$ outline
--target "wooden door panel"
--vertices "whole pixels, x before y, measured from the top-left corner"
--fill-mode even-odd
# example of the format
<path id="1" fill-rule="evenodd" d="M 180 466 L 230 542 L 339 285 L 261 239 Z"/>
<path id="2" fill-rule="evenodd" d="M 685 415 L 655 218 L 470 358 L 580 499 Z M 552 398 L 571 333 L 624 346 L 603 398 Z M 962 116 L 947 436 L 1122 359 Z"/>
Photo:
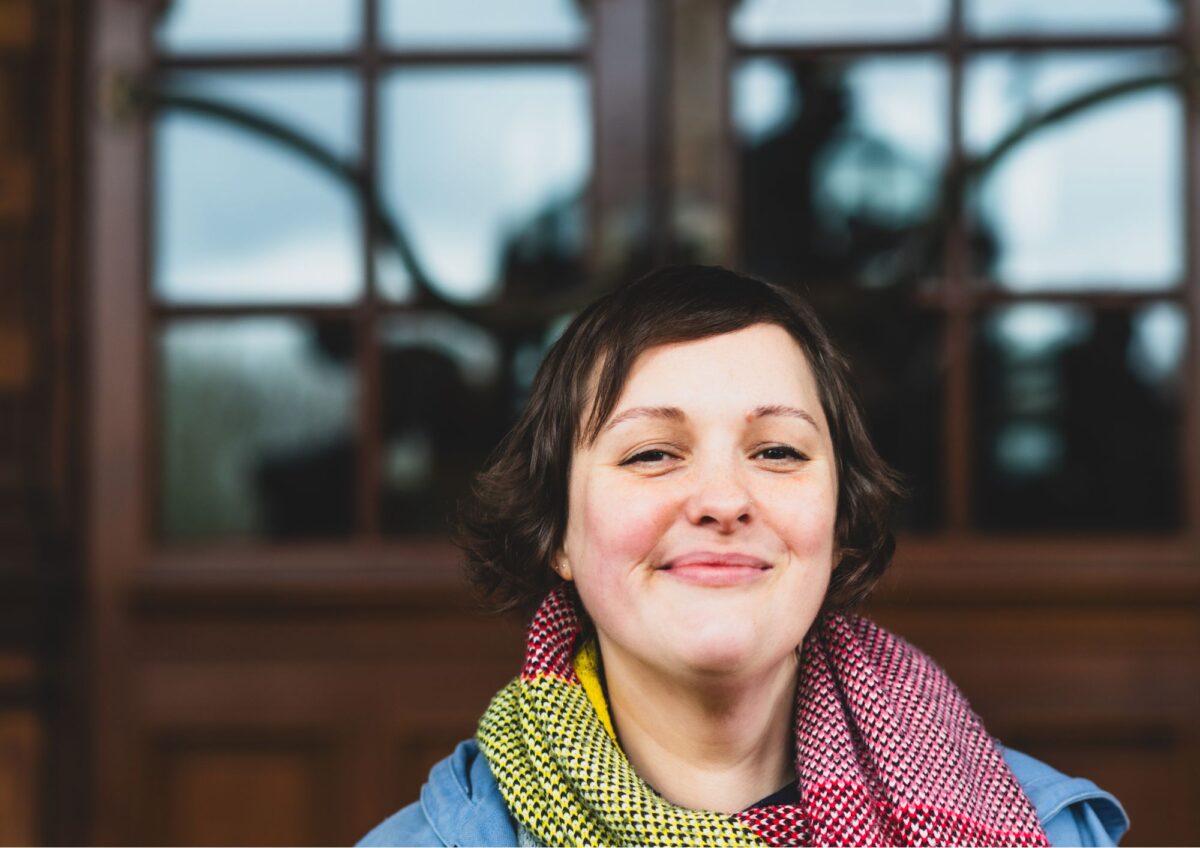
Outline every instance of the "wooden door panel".
<path id="1" fill-rule="evenodd" d="M 39 815 L 41 811 L 39 788 L 42 783 L 42 759 L 43 745 L 41 723 L 34 710 L 0 711 L 0 845 L 31 845 L 39 842 Z"/>
<path id="2" fill-rule="evenodd" d="M 147 779 L 141 797 L 148 806 L 144 819 L 149 826 L 145 842 L 172 845 L 302 845 L 329 844 L 337 840 L 339 811 L 338 782 L 332 748 L 318 737 L 282 736 L 274 728 L 244 728 L 228 732 L 173 733 L 154 737 L 149 743 Z"/>

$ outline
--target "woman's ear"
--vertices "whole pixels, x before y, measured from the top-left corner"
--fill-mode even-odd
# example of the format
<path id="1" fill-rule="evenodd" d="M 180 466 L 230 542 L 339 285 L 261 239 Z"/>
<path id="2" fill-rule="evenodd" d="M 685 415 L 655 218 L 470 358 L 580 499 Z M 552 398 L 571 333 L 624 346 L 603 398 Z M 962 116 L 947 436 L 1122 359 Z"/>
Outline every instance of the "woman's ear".
<path id="1" fill-rule="evenodd" d="M 573 582 L 573 575 L 571 570 L 569 561 L 564 550 L 560 550 L 555 556 L 553 564 L 554 571 L 564 580 L 568 582 Z"/>

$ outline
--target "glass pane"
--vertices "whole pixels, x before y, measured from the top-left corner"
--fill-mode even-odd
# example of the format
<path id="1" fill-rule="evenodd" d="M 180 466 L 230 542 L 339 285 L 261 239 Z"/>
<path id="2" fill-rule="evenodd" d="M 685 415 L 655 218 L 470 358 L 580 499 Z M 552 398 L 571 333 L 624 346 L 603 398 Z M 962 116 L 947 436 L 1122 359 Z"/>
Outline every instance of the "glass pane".
<path id="1" fill-rule="evenodd" d="M 1177 284 L 1182 274 L 1183 121 L 1178 92 L 1161 87 L 1102 102 L 1062 122 L 1039 129 L 1005 155 L 981 181 L 972 200 L 976 268 L 1006 288 L 1023 291 L 1051 288 L 1163 289 Z M 991 56 L 970 62 L 967 72 L 963 135 L 973 153 L 979 155 L 1022 121 L 1077 96 L 1116 81 L 1162 71 L 1164 54 L 1140 52 L 1088 57 L 1053 55 L 1039 57 Z"/>
<path id="2" fill-rule="evenodd" d="M 581 44 L 586 38 L 587 23 L 580 0 L 415 0 L 385 0 L 382 7 L 384 36 L 391 45 L 404 48 L 489 47 L 573 47 Z"/>
<path id="3" fill-rule="evenodd" d="M 580 278 L 586 228 L 586 190 L 591 168 L 591 128 L 587 79 L 582 71 L 574 68 L 408 69 L 389 76 L 383 90 L 383 137 L 381 145 L 384 194 L 437 288 L 455 299 L 476 300 L 497 297 L 513 286 L 545 288 L 566 285 Z M 407 273 L 400 266 L 381 276 L 381 287 L 389 298 L 403 299 L 411 295 Z"/>
<path id="4" fill-rule="evenodd" d="M 499 342 L 483 330 L 449 316 L 425 313 L 389 319 L 383 330 L 382 461 L 381 526 L 389 533 L 425 535 L 445 532 L 457 501 L 467 494 L 471 479 L 515 419 L 510 381 L 511 363 L 506 363 Z"/>
<path id="5" fill-rule="evenodd" d="M 900 472 L 910 493 L 898 516 L 900 529 L 925 533 L 939 529 L 943 522 L 942 454 L 944 444 L 942 418 L 943 378 L 941 366 L 942 322 L 939 316 L 914 308 L 910 298 L 894 290 L 865 292 L 825 290 L 824 297 L 817 291 L 809 295 L 837 345 L 851 361 L 855 389 L 863 405 L 871 438 L 882 457 Z"/>
<path id="6" fill-rule="evenodd" d="M 732 16 L 732 30 L 737 41 L 748 43 L 820 42 L 832 40 L 849 41 L 927 37 L 939 34 L 947 24 L 949 0 L 844 0 L 838 3 L 806 2 L 799 0 L 743 0 L 737 4 Z"/>
<path id="7" fill-rule="evenodd" d="M 976 491 L 976 525 L 987 529 L 1021 531 L 1169 531 L 1181 526 L 1180 409 L 1187 327 L 1183 312 L 1173 304 L 1152 304 L 1134 312 L 1089 310 L 1083 307 L 1051 304 L 1023 304 L 990 311 L 979 323 L 976 341 L 974 402 Z"/>
<path id="8" fill-rule="evenodd" d="M 967 29 L 982 35 L 1023 32 L 1033 33 L 1082 31 L 1089 32 L 1160 32 L 1175 26 L 1179 19 L 1179 3 L 1173 0 L 1028 0 L 967 0 Z"/>
<path id="9" fill-rule="evenodd" d="M 914 230 L 932 213 L 946 148 L 946 75 L 943 63 L 928 57 L 876 58 L 848 63 L 755 59 L 741 63 L 733 80 L 733 113 L 741 150 L 741 186 L 740 235 L 745 265 L 754 272 L 780 281 L 801 279 L 815 284 L 854 281 L 881 288 L 911 281 L 928 270 L 914 246 Z"/>
<path id="10" fill-rule="evenodd" d="M 305 5 L 299 14 L 294 0 L 172 0 L 161 5 L 165 10 L 157 34 L 158 45 L 165 51 L 182 52 L 298 51 L 348 49 L 360 38 L 361 0 L 323 0 Z"/>
<path id="11" fill-rule="evenodd" d="M 350 189 L 282 145 L 229 124 L 182 112 L 169 112 L 156 123 L 156 244 L 154 290 L 167 302 L 234 303 L 296 301 L 345 302 L 357 296 L 362 286 L 362 252 L 357 202 Z M 350 75 L 322 72 L 215 72 L 178 77 L 180 88 L 251 109 L 305 133 L 344 158 L 356 153 L 357 93 Z"/>
<path id="12" fill-rule="evenodd" d="M 340 71 L 287 69 L 256 71 L 193 71 L 172 73 L 166 80 L 171 89 L 231 104 L 282 124 L 318 142 L 340 157 L 350 159 L 359 153 L 360 98 L 355 74 Z"/>
<path id="13" fill-rule="evenodd" d="M 161 337 L 161 531 L 170 541 L 253 535 L 275 538 L 345 536 L 353 527 L 357 379 L 353 367 L 353 337 L 348 324 L 269 317 L 222 320 L 202 319 L 171 322 Z"/>

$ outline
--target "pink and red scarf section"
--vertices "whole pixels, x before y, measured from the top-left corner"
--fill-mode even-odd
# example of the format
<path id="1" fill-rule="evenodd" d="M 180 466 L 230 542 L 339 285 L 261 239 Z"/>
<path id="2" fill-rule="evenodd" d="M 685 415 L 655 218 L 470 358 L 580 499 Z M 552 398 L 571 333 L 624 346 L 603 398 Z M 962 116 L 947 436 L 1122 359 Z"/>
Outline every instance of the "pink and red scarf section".
<path id="1" fill-rule="evenodd" d="M 992 739 L 961 693 L 932 658 L 865 618 L 826 614 L 816 622 L 804 641 L 794 729 L 800 803 L 754 808 L 735 815 L 768 845 L 952 845 L 1045 846 L 1049 844 L 1036 813 Z M 530 626 L 523 679 L 550 675 L 579 686 L 571 659 L 582 627 L 564 586 L 547 596 Z"/>

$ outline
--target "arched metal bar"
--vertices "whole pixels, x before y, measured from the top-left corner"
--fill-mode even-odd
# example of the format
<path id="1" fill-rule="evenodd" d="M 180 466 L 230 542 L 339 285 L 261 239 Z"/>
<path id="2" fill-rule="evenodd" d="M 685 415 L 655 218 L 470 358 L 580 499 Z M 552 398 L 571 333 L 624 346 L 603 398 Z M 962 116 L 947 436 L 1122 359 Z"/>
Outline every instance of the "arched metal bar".
<path id="1" fill-rule="evenodd" d="M 166 86 L 139 84 L 130 91 L 134 104 L 151 111 L 172 110 L 200 115 L 273 142 L 303 159 L 352 190 L 363 203 L 368 215 L 368 224 L 375 229 L 396 253 L 421 296 L 444 308 L 456 309 L 457 305 L 439 292 L 399 225 L 383 206 L 382 200 L 359 167 L 345 160 L 315 139 L 283 123 L 248 109 L 216 99 Z"/>
<path id="2" fill-rule="evenodd" d="M 384 206 L 382 199 L 361 169 L 343 159 L 311 137 L 287 125 L 247 109 L 212 98 L 164 86 L 142 82 L 132 85 L 129 95 L 132 104 L 147 110 L 180 110 L 204 116 L 270 140 L 297 154 L 353 191 L 368 211 L 369 222 L 385 243 L 395 251 L 417 289 L 423 304 L 436 306 L 476 324 L 500 331 L 532 327 L 551 317 L 578 309 L 605 287 L 592 285 L 569 295 L 518 302 L 504 301 L 488 304 L 472 304 L 456 301 L 442 294 L 422 264 L 397 219 Z M 909 244 L 901 249 L 911 260 L 897 264 L 896 283 L 922 273 L 952 215 L 960 209 L 965 192 L 986 177 L 1007 155 L 1041 131 L 1106 102 L 1162 86 L 1186 86 L 1200 79 L 1196 66 L 1189 62 L 1182 70 L 1135 77 L 1104 85 L 1073 97 L 1017 125 L 984 154 L 946 172 L 942 180 L 939 202 L 927 220 L 912 232 Z"/>
<path id="3" fill-rule="evenodd" d="M 1003 136 L 985 153 L 947 171 L 942 180 L 938 204 L 925 222 L 914 229 L 911 242 L 902 248 L 909 261 L 899 263 L 893 284 L 912 282 L 930 265 L 942 236 L 954 214 L 961 210 L 964 196 L 971 187 L 977 185 L 1009 154 L 1043 130 L 1085 112 L 1098 105 L 1152 89 L 1169 86 L 1183 87 L 1200 82 L 1200 72 L 1194 64 L 1187 63 L 1182 69 L 1124 79 L 1092 89 L 1072 97 L 1022 122 Z"/>

